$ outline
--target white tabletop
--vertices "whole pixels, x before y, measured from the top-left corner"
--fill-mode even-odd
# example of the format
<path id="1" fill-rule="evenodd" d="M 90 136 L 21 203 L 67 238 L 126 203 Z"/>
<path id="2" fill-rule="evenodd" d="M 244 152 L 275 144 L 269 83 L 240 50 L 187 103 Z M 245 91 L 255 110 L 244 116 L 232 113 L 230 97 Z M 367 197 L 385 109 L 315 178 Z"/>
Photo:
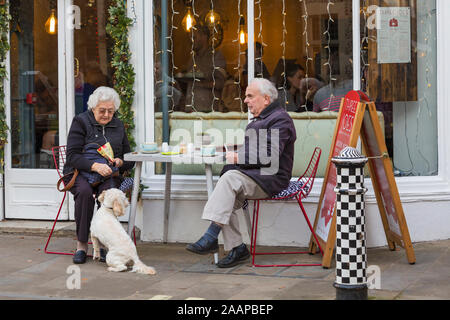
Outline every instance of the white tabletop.
<path id="1" fill-rule="evenodd" d="M 154 153 L 131 152 L 124 155 L 124 161 L 136 161 L 140 162 L 144 161 L 161 162 L 170 162 L 176 164 L 222 164 L 225 162 L 224 157 L 224 153 L 217 152 L 215 156 L 203 156 L 199 153 L 195 152 L 191 154 L 164 155 L 159 152 Z"/>

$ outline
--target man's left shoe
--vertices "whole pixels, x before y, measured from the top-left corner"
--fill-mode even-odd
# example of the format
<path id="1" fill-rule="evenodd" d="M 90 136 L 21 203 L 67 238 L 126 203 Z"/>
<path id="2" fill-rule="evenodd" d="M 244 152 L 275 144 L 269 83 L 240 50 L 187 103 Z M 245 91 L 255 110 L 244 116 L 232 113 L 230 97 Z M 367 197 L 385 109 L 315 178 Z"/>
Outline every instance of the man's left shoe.
<path id="1" fill-rule="evenodd" d="M 217 266 L 217 267 L 222 268 L 229 268 L 245 262 L 250 256 L 250 253 L 244 243 L 242 243 L 242 244 L 232 249 L 226 257 L 218 261 Z"/>

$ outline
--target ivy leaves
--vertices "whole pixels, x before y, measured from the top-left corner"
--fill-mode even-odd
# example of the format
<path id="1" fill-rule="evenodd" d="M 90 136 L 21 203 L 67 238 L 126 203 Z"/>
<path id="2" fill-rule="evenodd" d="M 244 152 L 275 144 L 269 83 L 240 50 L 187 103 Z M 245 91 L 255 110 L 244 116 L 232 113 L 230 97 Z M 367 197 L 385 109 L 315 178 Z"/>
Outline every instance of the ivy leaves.
<path id="1" fill-rule="evenodd" d="M 121 106 L 119 112 L 119 118 L 124 124 L 131 149 L 136 148 L 136 143 L 133 134 L 135 128 L 134 119 L 134 114 L 132 107 L 135 93 L 134 89 L 135 77 L 134 69 L 131 63 L 131 53 L 129 45 L 128 32 L 129 28 L 133 25 L 133 20 L 127 16 L 127 12 L 126 1 L 120 0 L 113 0 L 109 10 L 109 17 L 106 30 L 113 40 L 113 55 L 111 65 L 114 69 L 113 82 L 114 89 L 117 91 L 121 98 Z"/>
<path id="2" fill-rule="evenodd" d="M 8 39 L 9 25 L 11 18 L 9 11 L 9 7 L 8 2 L 4 2 L 4 4 L 0 4 L 0 173 L 4 173 L 4 146 L 7 141 L 8 131 L 9 129 L 6 121 L 6 117 L 5 94 L 4 82 L 7 77 L 6 61 L 6 57 L 10 47 Z"/>

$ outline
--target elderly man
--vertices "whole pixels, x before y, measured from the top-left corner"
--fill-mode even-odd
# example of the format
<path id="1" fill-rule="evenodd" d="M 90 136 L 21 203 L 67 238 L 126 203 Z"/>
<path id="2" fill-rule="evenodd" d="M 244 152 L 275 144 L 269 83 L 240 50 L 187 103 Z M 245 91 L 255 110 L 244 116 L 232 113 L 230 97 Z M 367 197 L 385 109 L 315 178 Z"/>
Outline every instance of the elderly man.
<path id="1" fill-rule="evenodd" d="M 218 252 L 218 234 L 223 231 L 224 247 L 230 253 L 216 264 L 221 268 L 229 268 L 245 261 L 251 255 L 243 242 L 239 227 L 237 213 L 246 199 L 268 198 L 278 193 L 287 187 L 291 178 L 293 162 L 296 133 L 292 119 L 279 104 L 277 100 L 277 90 L 269 80 L 261 78 L 252 80 L 246 90 L 246 97 L 244 101 L 253 117 L 246 129 L 245 142 L 243 147 L 236 152 L 227 152 L 226 157 L 228 163 L 223 169 L 219 180 L 203 211 L 202 219 L 212 221 L 205 234 L 196 242 L 187 246 L 187 250 L 199 254 Z"/>

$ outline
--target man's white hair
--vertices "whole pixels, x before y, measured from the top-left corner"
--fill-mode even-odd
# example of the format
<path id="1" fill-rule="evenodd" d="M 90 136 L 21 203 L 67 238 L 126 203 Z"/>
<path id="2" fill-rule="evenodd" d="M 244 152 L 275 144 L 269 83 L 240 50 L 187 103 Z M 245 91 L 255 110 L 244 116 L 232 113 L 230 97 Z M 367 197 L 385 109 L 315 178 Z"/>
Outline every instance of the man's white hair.
<path id="1" fill-rule="evenodd" d="M 88 103 L 88 110 L 91 110 L 95 108 L 101 102 L 113 101 L 115 109 L 116 112 L 119 108 L 121 103 L 120 98 L 117 92 L 113 88 L 101 86 L 96 89 L 90 96 L 87 105 Z"/>
<path id="2" fill-rule="evenodd" d="M 264 78 L 253 78 L 250 82 L 250 84 L 255 83 L 256 83 L 259 89 L 260 94 L 262 95 L 266 95 L 270 98 L 270 103 L 273 103 L 278 97 L 278 92 L 276 88 L 272 82 Z"/>

